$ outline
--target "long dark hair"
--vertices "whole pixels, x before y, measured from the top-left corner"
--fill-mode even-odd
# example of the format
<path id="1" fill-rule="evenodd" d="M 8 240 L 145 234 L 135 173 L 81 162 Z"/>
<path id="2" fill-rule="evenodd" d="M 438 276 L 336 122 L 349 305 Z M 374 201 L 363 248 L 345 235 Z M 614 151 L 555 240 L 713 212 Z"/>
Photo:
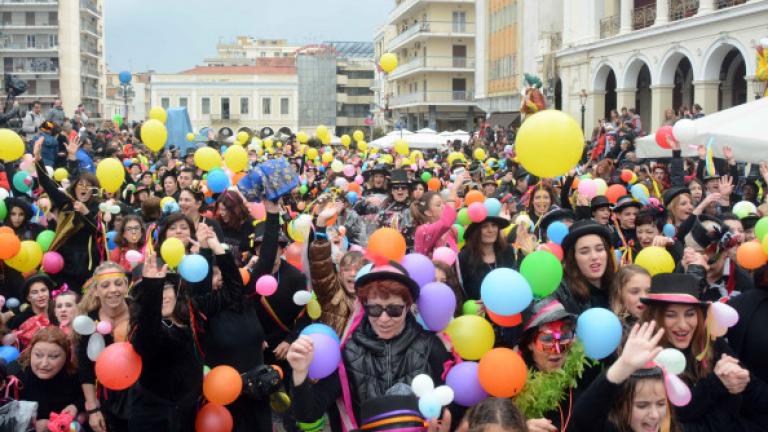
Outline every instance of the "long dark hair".
<path id="1" fill-rule="evenodd" d="M 580 303 L 589 300 L 590 294 L 589 283 L 580 270 L 576 261 L 576 249 L 575 244 L 567 252 L 564 259 L 564 279 L 570 292 Z M 600 290 L 609 291 L 615 276 L 616 271 L 614 257 L 611 246 L 606 238 L 599 236 L 606 252 L 606 268 L 601 280 Z"/>
<path id="2" fill-rule="evenodd" d="M 185 221 L 188 225 L 190 229 L 190 237 L 193 238 L 196 236 L 196 228 L 194 224 L 189 217 L 180 212 L 171 214 L 162 221 L 158 234 L 158 248 L 166 240 L 167 236 L 167 232 L 170 226 L 179 221 Z"/>
<path id="3" fill-rule="evenodd" d="M 471 231 L 469 236 L 465 236 L 465 248 L 468 253 L 470 268 L 477 268 L 483 265 L 481 249 L 481 235 L 482 225 L 489 223 L 495 224 L 495 222 L 489 221 L 481 222 L 479 227 Z M 501 231 L 500 226 L 496 241 L 494 244 L 494 252 L 497 257 L 509 246 Z"/>
<path id="4" fill-rule="evenodd" d="M 133 221 L 139 223 L 141 230 L 141 235 L 137 245 L 139 247 L 143 247 L 146 240 L 145 237 L 146 232 L 146 228 L 143 219 L 139 216 L 135 214 L 131 214 L 124 216 L 122 223 L 119 230 L 117 232 L 114 241 L 120 248 L 128 246 L 127 242 L 124 237 L 125 228 L 128 222 Z"/>
<path id="5" fill-rule="evenodd" d="M 534 209 L 534 198 L 537 192 L 542 190 L 547 192 L 549 196 L 551 201 L 550 205 L 550 209 L 557 204 L 556 195 L 554 191 L 550 186 L 539 184 L 531 193 L 527 211 L 529 215 L 537 217 L 541 217 L 535 214 Z"/>
<path id="6" fill-rule="evenodd" d="M 229 191 L 225 191 L 218 196 L 216 203 L 216 219 L 221 225 L 231 229 L 239 229 L 249 218 L 249 212 L 241 196 L 237 193 Z M 218 210 L 220 205 L 225 207 L 228 213 L 229 221 L 225 223 L 220 216 Z"/>

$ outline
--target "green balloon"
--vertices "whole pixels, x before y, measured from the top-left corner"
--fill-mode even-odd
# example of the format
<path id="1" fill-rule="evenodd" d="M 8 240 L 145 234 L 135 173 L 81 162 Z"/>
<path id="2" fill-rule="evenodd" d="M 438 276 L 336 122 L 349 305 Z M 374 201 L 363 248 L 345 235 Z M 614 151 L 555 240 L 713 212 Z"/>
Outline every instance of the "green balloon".
<path id="1" fill-rule="evenodd" d="M 463 305 L 462 309 L 462 313 L 465 315 L 478 315 L 478 314 L 480 310 L 480 305 L 474 300 L 467 300 Z"/>
<path id="2" fill-rule="evenodd" d="M 756 223 L 755 228 L 755 236 L 758 241 L 762 242 L 763 238 L 768 234 L 768 217 L 763 217 Z M 4 206 L 1 208 L 4 209 Z M 2 213 L 3 215 L 6 213 Z"/>
<path id="3" fill-rule="evenodd" d="M 300 189 L 300 193 L 303 195 L 307 193 L 308 191 L 308 189 L 307 185 L 301 185 Z"/>
<path id="4" fill-rule="evenodd" d="M 459 224 L 454 224 L 455 229 L 456 227 L 457 235 L 457 241 L 459 241 L 459 242 L 464 240 L 465 229 L 464 226 L 463 226 Z"/>
<path id="5" fill-rule="evenodd" d="M 469 217 L 467 208 L 464 208 L 460 209 L 457 216 L 457 220 L 461 225 L 465 226 L 470 225 L 471 221 Z"/>
<path id="6" fill-rule="evenodd" d="M 55 232 L 50 230 L 44 230 L 38 234 L 36 240 L 39 245 L 44 253 L 48 251 L 55 237 Z"/>
<path id="7" fill-rule="evenodd" d="M 543 298 L 553 293 L 558 287 L 562 279 L 563 273 L 562 265 L 554 254 L 550 252 L 541 250 L 542 251 L 536 251 L 526 256 L 523 260 L 520 269 L 520 273 L 528 282 L 535 298 Z"/>
<path id="8" fill-rule="evenodd" d="M 427 172 L 423 172 L 421 175 L 421 178 L 425 183 L 430 181 L 432 178 L 432 177 L 431 173 Z"/>
<path id="9" fill-rule="evenodd" d="M 7 214 L 7 208 L 4 200 L 0 200 L 0 220 L 4 220 L 6 218 Z"/>

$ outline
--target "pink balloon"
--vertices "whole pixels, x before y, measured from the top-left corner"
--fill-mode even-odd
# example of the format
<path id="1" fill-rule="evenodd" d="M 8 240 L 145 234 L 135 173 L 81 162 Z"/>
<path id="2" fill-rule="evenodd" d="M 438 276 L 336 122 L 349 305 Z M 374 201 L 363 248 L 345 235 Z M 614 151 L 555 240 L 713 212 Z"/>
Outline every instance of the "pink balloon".
<path id="1" fill-rule="evenodd" d="M 676 406 L 686 406 L 691 400 L 692 395 L 689 388 L 680 378 L 673 374 L 667 373 L 665 376 L 665 386 L 667 391 L 667 395 L 671 403 Z"/>
<path id="2" fill-rule="evenodd" d="M 471 221 L 475 223 L 479 223 L 485 219 L 488 213 L 486 208 L 483 203 L 477 202 L 473 202 L 475 203 L 470 204 L 467 210 L 468 215 Z"/>
<path id="3" fill-rule="evenodd" d="M 728 328 L 733 327 L 737 323 L 739 319 L 739 315 L 737 311 L 732 307 L 724 303 L 719 302 L 715 302 L 710 305 L 713 315 L 719 326 Z"/>
<path id="4" fill-rule="evenodd" d="M 591 179 L 584 179 L 579 182 L 578 189 L 579 194 L 589 199 L 594 198 L 597 194 L 597 184 Z"/>
<path id="5" fill-rule="evenodd" d="M 106 335 L 112 332 L 112 326 L 110 322 L 106 321 L 101 321 L 97 324 L 96 329 L 96 330 L 99 334 L 103 335 Z"/>
<path id="6" fill-rule="evenodd" d="M 355 178 L 355 182 L 360 185 L 362 185 L 364 183 L 364 179 L 362 175 L 357 175 Z"/>
<path id="7" fill-rule="evenodd" d="M 256 283 L 256 292 L 263 296 L 269 296 L 275 293 L 277 289 L 278 285 L 277 281 L 273 276 L 269 275 L 264 275 L 259 278 Z"/>
<path id="8" fill-rule="evenodd" d="M 17 335 L 13 332 L 6 334 L 2 339 L 2 345 L 5 346 L 10 346 L 15 344 L 17 340 Z"/>
<path id="9" fill-rule="evenodd" d="M 544 245 L 542 245 L 542 248 L 550 252 L 557 257 L 559 261 L 562 261 L 564 256 L 562 247 L 559 245 L 553 242 L 548 242 Z"/>
<path id="10" fill-rule="evenodd" d="M 354 166 L 350 165 L 346 165 L 343 169 L 343 174 L 347 177 L 353 177 L 355 174 L 355 170 Z"/>
<path id="11" fill-rule="evenodd" d="M 42 267 L 44 272 L 51 274 L 57 274 L 63 269 L 64 265 L 64 259 L 58 252 L 50 251 L 45 253 L 42 259 Z"/>
<path id="12" fill-rule="evenodd" d="M 439 247 L 434 250 L 432 258 L 434 260 L 442 262 L 450 266 L 454 264 L 456 259 L 456 254 L 453 250 L 448 247 Z"/>
<path id="13" fill-rule="evenodd" d="M 4 296 L 0 295 L 0 308 L 2 308 L 5 304 L 6 300 Z"/>
<path id="14" fill-rule="evenodd" d="M 127 261 L 132 264 L 140 262 L 143 258 L 143 254 L 141 252 L 134 250 L 131 250 L 127 251 L 125 256 Z"/>
<path id="15" fill-rule="evenodd" d="M 249 203 L 248 206 L 250 214 L 254 219 L 258 220 L 262 220 L 266 219 L 266 211 L 263 203 Z"/>

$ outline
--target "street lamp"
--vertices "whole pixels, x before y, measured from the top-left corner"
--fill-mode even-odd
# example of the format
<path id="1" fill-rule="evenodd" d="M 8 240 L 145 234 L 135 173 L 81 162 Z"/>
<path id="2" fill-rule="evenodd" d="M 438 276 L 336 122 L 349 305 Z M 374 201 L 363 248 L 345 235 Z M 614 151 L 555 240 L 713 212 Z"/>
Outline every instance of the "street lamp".
<path id="1" fill-rule="evenodd" d="M 585 118 L 586 106 L 588 95 L 585 89 L 581 89 L 581 91 L 579 95 L 581 107 L 581 126 L 583 132 L 585 129 Z"/>
<path id="2" fill-rule="evenodd" d="M 128 104 L 129 99 L 135 96 L 133 87 L 131 83 L 132 79 L 132 74 L 128 71 L 121 71 L 119 74 L 120 88 L 119 86 L 118 96 L 123 98 L 124 103 L 123 122 L 127 124 L 129 111 Z"/>

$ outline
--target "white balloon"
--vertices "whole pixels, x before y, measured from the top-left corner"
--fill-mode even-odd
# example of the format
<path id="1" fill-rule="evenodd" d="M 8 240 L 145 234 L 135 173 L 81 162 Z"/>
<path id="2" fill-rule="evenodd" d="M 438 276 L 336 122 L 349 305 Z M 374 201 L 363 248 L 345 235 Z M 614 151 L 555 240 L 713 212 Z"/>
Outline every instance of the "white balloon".
<path id="1" fill-rule="evenodd" d="M 656 357 L 654 361 L 659 365 L 665 368 L 667 372 L 676 375 L 680 375 L 685 370 L 686 364 L 686 359 L 682 352 L 673 348 L 665 348 Z"/>
<path id="2" fill-rule="evenodd" d="M 137 263 L 143 259 L 143 256 L 141 252 L 134 250 L 130 250 L 128 251 L 127 251 L 125 256 L 127 261 L 132 264 L 133 264 Z"/>
<path id="3" fill-rule="evenodd" d="M 1 188 L 0 189 L 0 200 L 3 200 L 9 196 L 9 194 L 8 190 Z"/>
<path id="4" fill-rule="evenodd" d="M 431 377 L 425 374 L 419 374 L 413 378 L 411 385 L 413 391 L 417 397 L 422 397 L 427 394 L 434 390 L 434 384 Z"/>
<path id="5" fill-rule="evenodd" d="M 89 341 L 87 347 L 87 355 L 90 360 L 95 362 L 99 355 L 105 348 L 105 341 L 102 335 L 98 333 L 95 333 L 90 336 Z"/>
<path id="6" fill-rule="evenodd" d="M 433 393 L 440 405 L 445 406 L 449 405 L 453 402 L 454 398 L 454 393 L 453 389 L 448 386 L 444 385 L 436 388 Z"/>
<path id="7" fill-rule="evenodd" d="M 760 43 L 764 48 L 768 48 L 768 38 L 762 38 L 760 41 Z"/>
<path id="8" fill-rule="evenodd" d="M 677 121 L 673 127 L 673 132 L 674 138 L 678 141 L 683 144 L 691 144 L 696 137 L 697 133 L 697 127 L 694 121 L 689 119 L 682 119 Z"/>
<path id="9" fill-rule="evenodd" d="M 74 318 L 72 323 L 72 327 L 74 331 L 81 335 L 90 335 L 94 333 L 96 329 L 96 325 L 94 321 L 89 317 L 85 315 L 80 315 Z"/>
<path id="10" fill-rule="evenodd" d="M 294 293 L 293 297 L 293 301 L 296 305 L 300 306 L 304 306 L 308 304 L 311 300 L 312 296 L 311 292 L 305 290 L 301 290 Z"/>

